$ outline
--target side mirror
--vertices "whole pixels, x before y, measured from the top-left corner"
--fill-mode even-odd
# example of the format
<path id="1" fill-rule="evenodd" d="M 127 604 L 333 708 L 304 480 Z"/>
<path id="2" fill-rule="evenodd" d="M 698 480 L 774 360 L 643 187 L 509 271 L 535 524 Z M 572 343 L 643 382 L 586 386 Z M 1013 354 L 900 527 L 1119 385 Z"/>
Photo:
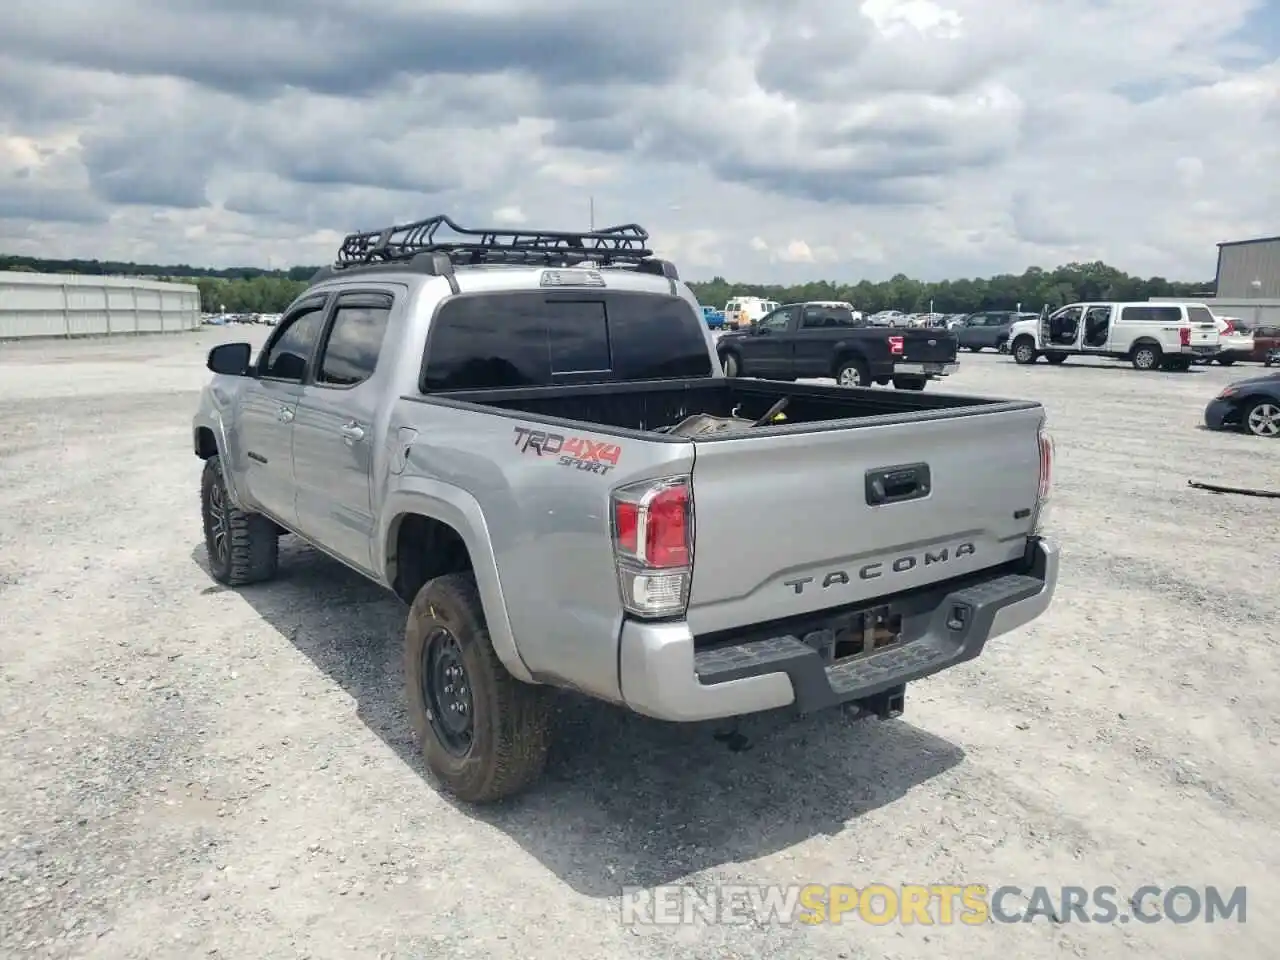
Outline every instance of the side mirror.
<path id="1" fill-rule="evenodd" d="M 212 373 L 233 376 L 244 376 L 248 374 L 251 362 L 252 348 L 249 343 L 241 342 L 217 345 L 210 350 L 207 360 L 207 367 Z"/>

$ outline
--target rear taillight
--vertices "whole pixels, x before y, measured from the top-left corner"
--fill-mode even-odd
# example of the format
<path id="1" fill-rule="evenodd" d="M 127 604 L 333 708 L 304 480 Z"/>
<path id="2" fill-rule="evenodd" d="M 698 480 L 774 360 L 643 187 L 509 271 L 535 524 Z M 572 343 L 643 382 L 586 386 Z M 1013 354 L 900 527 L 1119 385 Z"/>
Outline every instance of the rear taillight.
<path id="1" fill-rule="evenodd" d="M 1228 319 L 1224 319 L 1222 322 L 1226 325 L 1220 332 L 1221 335 L 1229 335 L 1234 333 L 1235 331 L 1234 325 L 1232 321 Z"/>
<path id="2" fill-rule="evenodd" d="M 1180 344 L 1184 347 L 1189 346 L 1191 342 L 1191 331 L 1189 327 L 1180 327 L 1179 332 Z"/>
<path id="3" fill-rule="evenodd" d="M 1054 452 L 1052 437 L 1046 430 L 1045 425 L 1042 421 L 1038 431 L 1039 459 L 1039 474 L 1034 532 L 1038 534 L 1042 532 L 1047 517 L 1052 485 L 1052 479 Z"/>
<path id="4" fill-rule="evenodd" d="M 677 477 L 628 485 L 614 491 L 612 504 L 614 552 L 623 606 L 629 613 L 646 618 L 681 616 L 687 607 L 691 575 L 693 547 L 693 502 L 689 477 Z"/>
<path id="5" fill-rule="evenodd" d="M 903 355 L 905 347 L 905 338 L 902 336 L 890 336 L 888 339 L 890 353 L 894 355 Z"/>

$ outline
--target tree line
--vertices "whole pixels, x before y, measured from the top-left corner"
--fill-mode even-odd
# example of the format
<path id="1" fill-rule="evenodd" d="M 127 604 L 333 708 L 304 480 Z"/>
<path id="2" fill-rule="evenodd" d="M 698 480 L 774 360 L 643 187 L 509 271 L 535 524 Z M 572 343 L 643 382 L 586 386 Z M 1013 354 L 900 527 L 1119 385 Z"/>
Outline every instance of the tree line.
<path id="1" fill-rule="evenodd" d="M 1101 300 L 1144 301 L 1151 297 L 1211 298 L 1215 282 L 1187 282 L 1132 276 L 1101 262 L 1067 264 L 1051 270 L 1031 266 L 1020 275 L 1004 274 L 993 277 L 925 282 L 899 274 L 886 281 L 849 283 L 818 281 L 788 286 L 731 282 L 722 277 L 688 284 L 702 304 L 721 307 L 732 297 L 746 295 L 784 302 L 815 300 L 847 301 L 866 313 L 892 309 L 908 312 L 966 313 L 981 310 L 1039 310 L 1046 305 L 1052 309 L 1070 302 Z M 298 266 L 285 271 L 248 268 L 207 269 L 183 265 L 171 266 L 90 260 L 54 260 L 0 255 L 0 270 L 33 272 L 125 276 L 193 283 L 200 289 L 202 309 L 210 313 L 278 313 L 303 291 L 317 267 Z"/>

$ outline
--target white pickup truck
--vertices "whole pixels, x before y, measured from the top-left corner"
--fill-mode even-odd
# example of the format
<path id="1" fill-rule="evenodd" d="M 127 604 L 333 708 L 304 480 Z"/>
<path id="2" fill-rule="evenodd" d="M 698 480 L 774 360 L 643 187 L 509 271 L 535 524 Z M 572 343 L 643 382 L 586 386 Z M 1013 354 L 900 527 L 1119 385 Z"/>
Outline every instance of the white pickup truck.
<path id="1" fill-rule="evenodd" d="M 1071 303 L 1050 314 L 1017 322 L 1009 330 L 1009 349 L 1018 364 L 1032 364 L 1042 355 L 1052 364 L 1060 364 L 1070 356 L 1095 356 L 1129 361 L 1138 370 L 1188 370 L 1195 360 L 1215 356 L 1221 350 L 1217 320 L 1204 304 L 1194 303 L 1109 302 Z"/>

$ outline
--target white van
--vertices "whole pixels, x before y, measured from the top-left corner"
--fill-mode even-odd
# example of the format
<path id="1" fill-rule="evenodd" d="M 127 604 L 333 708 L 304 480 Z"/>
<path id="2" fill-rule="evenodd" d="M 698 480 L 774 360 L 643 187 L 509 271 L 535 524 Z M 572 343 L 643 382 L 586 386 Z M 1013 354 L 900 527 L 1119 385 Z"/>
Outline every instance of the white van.
<path id="1" fill-rule="evenodd" d="M 761 319 L 781 305 L 777 302 L 755 297 L 744 296 L 730 299 L 726 304 L 724 310 L 727 325 L 733 328 L 744 327 Z"/>
<path id="2" fill-rule="evenodd" d="M 1095 356 L 1126 360 L 1139 370 L 1188 370 L 1195 359 L 1215 356 L 1221 350 L 1217 320 L 1206 305 L 1198 303 L 1106 302 L 1071 303 L 1050 314 L 1019 321 L 1009 329 L 1009 349 L 1018 364 L 1032 364 L 1042 355 L 1052 364 L 1062 363 L 1070 356 Z"/>

